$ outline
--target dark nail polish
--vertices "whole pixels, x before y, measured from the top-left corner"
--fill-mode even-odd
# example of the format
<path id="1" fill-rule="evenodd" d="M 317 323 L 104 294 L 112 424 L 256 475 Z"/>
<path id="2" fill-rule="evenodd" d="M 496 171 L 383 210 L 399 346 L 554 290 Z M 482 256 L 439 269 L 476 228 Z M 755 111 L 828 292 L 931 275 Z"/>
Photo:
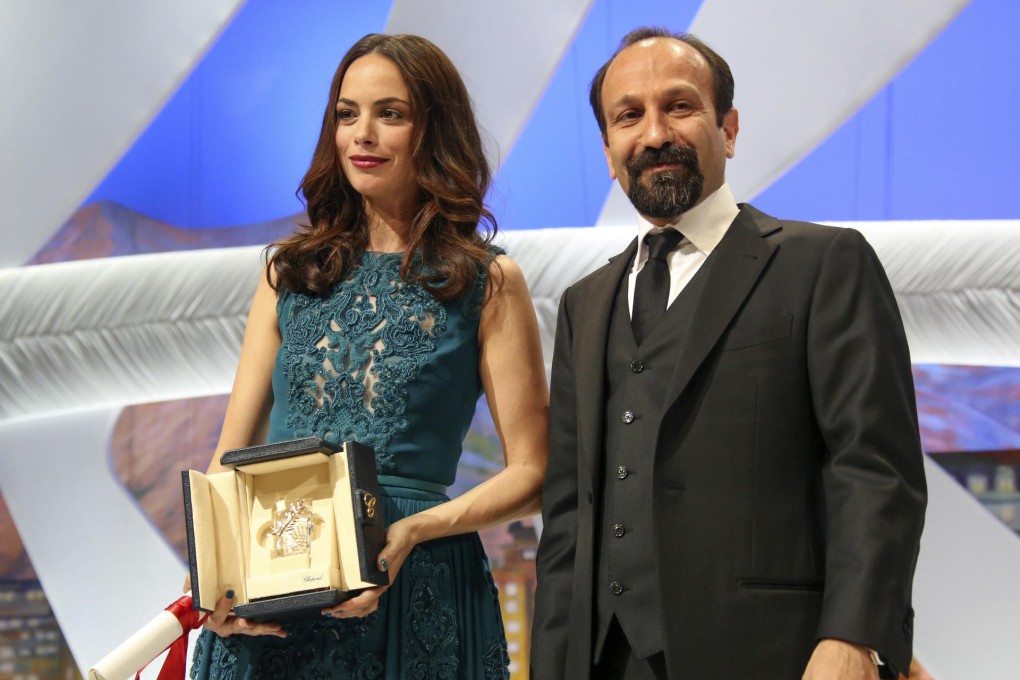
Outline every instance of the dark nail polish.
<path id="1" fill-rule="evenodd" d="M 234 592 L 232 589 L 228 589 L 225 594 L 226 599 L 233 599 L 234 597 Z"/>
<path id="2" fill-rule="evenodd" d="M 382 558 L 380 559 L 381 571 L 387 571 L 388 569 L 388 562 L 386 558 Z"/>

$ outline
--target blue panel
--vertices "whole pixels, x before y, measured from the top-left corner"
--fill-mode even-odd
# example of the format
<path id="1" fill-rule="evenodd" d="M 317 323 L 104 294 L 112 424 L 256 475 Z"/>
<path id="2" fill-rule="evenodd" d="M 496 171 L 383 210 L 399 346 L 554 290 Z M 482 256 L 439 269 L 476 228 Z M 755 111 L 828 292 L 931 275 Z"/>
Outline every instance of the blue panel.
<path id="1" fill-rule="evenodd" d="M 318 129 L 328 81 L 341 53 L 363 33 L 384 28 L 390 3 L 337 3 L 330 0 L 312 0 L 296 5 L 265 0 L 250 0 L 166 107 L 88 200 L 111 200 L 151 216 L 180 226 L 209 227 L 263 222 L 298 212 L 302 208 L 293 193 L 307 166 Z M 759 207 L 782 216 L 815 219 L 1017 218 L 1020 211 L 1011 197 L 1020 179 L 1020 130 L 1010 119 L 1020 97 L 1020 82 L 1012 67 L 1020 62 L 1020 46 L 1009 32 L 1020 23 L 1020 5 L 1006 0 L 977 0 L 888 87 L 821 146 L 754 201 Z M 672 0 L 597 0 L 498 176 L 491 202 L 502 227 L 519 228 L 593 224 L 610 185 L 596 125 L 587 104 L 587 83 L 624 33 L 640 24 L 661 24 L 681 31 L 689 25 L 701 3 Z"/>
<path id="2" fill-rule="evenodd" d="M 1020 219 L 1020 204 L 1014 199 L 1020 179 L 1020 128 L 1013 119 L 1020 106 L 1020 80 L 1016 68 L 1020 61 L 1020 45 L 1014 35 L 1020 23 L 1020 4 L 1009 0 L 975 0 L 894 81 L 832 137 L 753 201 L 757 206 L 778 216 L 817 220 Z"/>
<path id="3" fill-rule="evenodd" d="M 931 50 L 924 55 L 923 68 L 910 68 L 894 83 L 892 111 L 891 200 L 893 219 L 1020 219 L 1020 205 L 1015 198 L 1020 181 L 1020 129 L 1015 118 L 1020 107 L 1020 45 L 1015 36 L 1020 23 L 1020 4 L 1012 0 L 975 0 Z"/>
<path id="4" fill-rule="evenodd" d="M 185 83 L 87 202 L 110 200 L 178 226 L 213 227 L 266 221 L 300 212 L 302 208 L 294 193 L 308 165 L 317 136 L 332 74 L 343 53 L 363 34 L 384 29 L 391 2 L 336 2 L 332 0 L 310 0 L 301 3 L 249 0 Z"/>
<path id="5" fill-rule="evenodd" d="M 679 2 L 675 0 L 648 0 L 638 3 L 619 0 L 596 0 L 530 121 L 499 172 L 491 203 L 501 228 L 533 228 L 591 225 L 597 220 L 611 183 L 596 122 L 588 104 L 588 83 L 627 32 L 640 25 L 657 25 L 679 31 L 687 30 L 701 2 Z"/>

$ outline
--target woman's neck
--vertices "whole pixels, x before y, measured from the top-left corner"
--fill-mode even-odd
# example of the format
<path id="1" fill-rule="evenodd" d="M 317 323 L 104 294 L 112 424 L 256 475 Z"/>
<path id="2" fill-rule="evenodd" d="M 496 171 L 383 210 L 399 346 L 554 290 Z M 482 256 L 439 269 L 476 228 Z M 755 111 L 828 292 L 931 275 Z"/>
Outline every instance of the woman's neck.
<path id="1" fill-rule="evenodd" d="M 368 220 L 368 250 L 379 252 L 399 252 L 407 250 L 410 238 L 410 222 L 409 211 L 403 210 L 387 210 L 376 204 L 370 204 L 367 200 L 365 207 Z"/>

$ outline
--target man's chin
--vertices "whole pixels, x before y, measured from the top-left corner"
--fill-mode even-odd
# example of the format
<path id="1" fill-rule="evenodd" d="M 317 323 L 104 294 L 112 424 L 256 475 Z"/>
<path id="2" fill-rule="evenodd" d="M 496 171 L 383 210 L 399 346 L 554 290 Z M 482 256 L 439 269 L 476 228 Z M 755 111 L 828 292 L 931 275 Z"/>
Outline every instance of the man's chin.
<path id="1" fill-rule="evenodd" d="M 688 177 L 684 175 L 683 170 L 671 169 L 665 169 L 667 170 L 647 171 L 639 178 L 639 183 L 641 187 L 648 191 L 655 191 L 666 185 L 670 185 L 676 187 L 681 187 L 687 184 Z"/>
<path id="2" fill-rule="evenodd" d="M 649 168 L 641 172 L 637 179 L 638 183 L 644 183 L 647 187 L 656 182 L 662 181 L 662 178 L 668 176 L 672 178 L 676 177 L 677 168 L 663 168 L 659 169 Z"/>

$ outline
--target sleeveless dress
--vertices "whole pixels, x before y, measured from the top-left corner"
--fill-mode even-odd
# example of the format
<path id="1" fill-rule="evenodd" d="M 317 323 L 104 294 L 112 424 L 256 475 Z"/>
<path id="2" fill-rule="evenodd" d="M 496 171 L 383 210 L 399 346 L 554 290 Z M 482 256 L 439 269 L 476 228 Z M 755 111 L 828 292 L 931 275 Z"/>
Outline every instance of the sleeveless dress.
<path id="1" fill-rule="evenodd" d="M 350 438 L 374 447 L 380 479 L 384 520 L 388 523 L 448 500 L 445 490 L 454 480 L 462 445 L 481 392 L 477 332 L 485 279 L 481 275 L 475 290 L 458 301 L 442 304 L 420 286 L 404 284 L 399 275 L 402 254 L 365 252 L 359 265 L 325 299 L 281 290 L 277 307 L 282 343 L 275 363 L 269 442 L 314 435 L 338 444 Z M 288 678 L 345 679 L 507 679 L 509 659 L 496 590 L 478 534 L 472 533 L 421 543 L 412 550 L 391 588 L 382 595 L 378 611 L 364 618 L 338 619 L 323 616 L 286 625 L 289 638 L 235 636 L 224 638 L 203 630 L 196 644 L 190 677 L 221 679 Z"/>

